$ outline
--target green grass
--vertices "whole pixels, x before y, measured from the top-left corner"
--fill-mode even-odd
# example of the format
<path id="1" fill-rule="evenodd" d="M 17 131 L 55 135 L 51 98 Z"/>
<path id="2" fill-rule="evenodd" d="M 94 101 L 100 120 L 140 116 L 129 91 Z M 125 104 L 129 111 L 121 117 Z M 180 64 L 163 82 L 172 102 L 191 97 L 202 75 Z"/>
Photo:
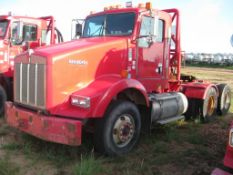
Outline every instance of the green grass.
<path id="1" fill-rule="evenodd" d="M 103 159 L 99 158 L 94 158 L 94 155 L 92 154 L 88 156 L 82 156 L 81 154 L 81 161 L 75 164 L 77 165 L 74 166 L 73 173 L 75 175 L 93 175 L 100 174 L 104 173 L 103 163 Z"/>
<path id="2" fill-rule="evenodd" d="M 10 129 L 8 125 L 4 124 L 5 125 L 0 126 L 0 136 L 2 136 L 7 135 L 10 131 Z"/>
<path id="3" fill-rule="evenodd" d="M 73 162 L 74 161 L 79 159 L 79 155 L 82 153 L 84 154 L 91 151 L 92 148 L 87 144 L 78 147 L 74 147 L 60 144 L 47 142 L 34 137 L 27 134 L 22 134 L 22 141 L 15 143 L 2 144 L 1 148 L 8 151 L 13 151 L 22 152 L 26 158 L 31 159 L 35 164 L 38 160 L 42 160 L 49 161 L 55 166 L 58 168 L 61 168 Z"/>
<path id="4" fill-rule="evenodd" d="M 3 149 L 13 151 L 14 150 L 18 150 L 22 149 L 23 145 L 18 143 L 6 143 L 8 144 L 4 144 L 0 147 Z"/>
<path id="5" fill-rule="evenodd" d="M 0 175 L 17 175 L 19 172 L 19 167 L 15 164 L 9 161 L 9 158 L 5 156 L 6 157 L 1 158 L 0 161 Z"/>
<path id="6" fill-rule="evenodd" d="M 220 68 L 224 69 L 233 70 L 233 66 L 231 65 L 222 65 L 214 64 L 200 63 L 193 63 L 189 64 L 191 63 L 187 64 L 187 62 L 185 66 L 195 67 L 208 68 Z"/>

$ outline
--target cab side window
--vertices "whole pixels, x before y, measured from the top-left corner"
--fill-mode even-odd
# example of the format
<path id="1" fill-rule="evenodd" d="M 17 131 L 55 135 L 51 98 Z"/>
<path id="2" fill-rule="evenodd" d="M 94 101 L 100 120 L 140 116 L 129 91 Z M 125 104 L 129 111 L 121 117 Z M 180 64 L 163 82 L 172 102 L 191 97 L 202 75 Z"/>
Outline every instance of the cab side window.
<path id="1" fill-rule="evenodd" d="M 24 24 L 23 27 L 23 40 L 26 41 L 36 41 L 37 37 L 37 26 L 35 25 L 28 24 Z"/>

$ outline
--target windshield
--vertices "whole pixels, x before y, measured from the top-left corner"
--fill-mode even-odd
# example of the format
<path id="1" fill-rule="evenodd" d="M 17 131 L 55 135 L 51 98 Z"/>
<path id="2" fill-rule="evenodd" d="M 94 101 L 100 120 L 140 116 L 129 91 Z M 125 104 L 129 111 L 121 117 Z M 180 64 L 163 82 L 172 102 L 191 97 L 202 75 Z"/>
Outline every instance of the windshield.
<path id="1" fill-rule="evenodd" d="M 8 21 L 6 20 L 1 20 L 0 23 L 0 37 L 4 37 L 6 33 L 7 29 Z"/>
<path id="2" fill-rule="evenodd" d="M 134 27 L 135 19 L 135 13 L 122 13 L 118 14 L 107 14 L 99 16 L 95 16 L 91 17 L 86 20 L 82 38 L 83 37 L 87 37 L 106 36 L 114 36 L 131 35 L 133 31 Z"/>

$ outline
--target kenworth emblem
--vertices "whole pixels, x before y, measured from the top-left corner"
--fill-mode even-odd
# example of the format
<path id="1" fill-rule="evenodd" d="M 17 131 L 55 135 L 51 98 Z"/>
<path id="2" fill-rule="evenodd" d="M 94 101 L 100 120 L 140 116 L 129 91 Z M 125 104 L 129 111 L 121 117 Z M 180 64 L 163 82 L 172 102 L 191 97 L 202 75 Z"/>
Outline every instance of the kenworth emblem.
<path id="1" fill-rule="evenodd" d="M 89 63 L 85 60 L 69 60 L 69 64 L 73 64 L 82 65 L 87 65 Z"/>

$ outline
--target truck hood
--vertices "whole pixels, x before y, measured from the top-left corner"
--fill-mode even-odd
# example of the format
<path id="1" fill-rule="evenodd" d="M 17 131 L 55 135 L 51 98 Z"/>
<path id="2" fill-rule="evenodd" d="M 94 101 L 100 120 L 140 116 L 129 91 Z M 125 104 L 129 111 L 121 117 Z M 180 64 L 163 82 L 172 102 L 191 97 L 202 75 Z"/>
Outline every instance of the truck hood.
<path id="1" fill-rule="evenodd" d="M 126 38 L 107 37 L 101 38 L 87 38 L 60 44 L 39 49 L 36 49 L 34 54 L 42 56 L 46 59 L 47 65 L 46 71 L 47 81 L 46 85 L 47 97 L 47 109 L 57 107 L 68 101 L 71 94 L 80 90 L 86 87 L 89 83 L 94 81 L 101 76 L 120 76 L 122 69 L 126 69 L 127 65 L 127 52 L 128 54 L 127 42 L 128 42 Z"/>
<path id="2" fill-rule="evenodd" d="M 63 55 L 68 53 L 75 52 L 82 52 L 82 51 L 90 48 L 91 47 L 100 47 L 115 44 L 113 43 L 118 43 L 126 40 L 125 38 L 109 37 L 94 37 L 90 38 L 83 38 L 67 42 L 62 43 L 39 48 L 35 49 L 35 54 L 38 54 L 45 57 L 50 58 Z"/>

